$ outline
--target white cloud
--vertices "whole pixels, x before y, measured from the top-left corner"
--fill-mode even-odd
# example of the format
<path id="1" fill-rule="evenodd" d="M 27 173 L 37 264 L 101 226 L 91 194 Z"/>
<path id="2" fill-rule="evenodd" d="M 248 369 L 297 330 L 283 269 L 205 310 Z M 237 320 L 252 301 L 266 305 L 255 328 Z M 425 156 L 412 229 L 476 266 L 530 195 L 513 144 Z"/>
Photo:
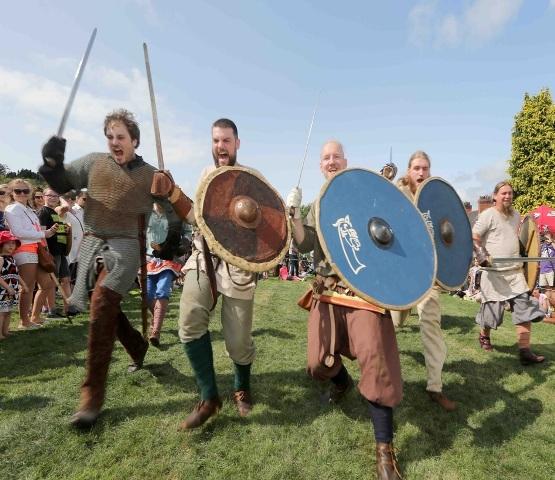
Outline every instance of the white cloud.
<path id="1" fill-rule="evenodd" d="M 87 89 L 82 83 L 76 97 L 64 135 L 68 140 L 68 155 L 72 158 L 92 151 L 105 150 L 105 144 L 102 134 L 102 126 L 105 115 L 116 108 L 123 107 L 135 113 L 141 125 L 141 144 L 138 153 L 144 156 L 149 163 L 156 164 L 155 145 L 146 77 L 137 69 L 122 71 L 94 63 L 87 66 L 86 77 Z M 28 145 L 22 146 L 21 150 L 29 149 L 29 165 L 9 166 L 14 170 L 21 168 L 36 168 L 36 153 L 43 142 L 56 131 L 68 98 L 70 86 L 64 85 L 37 74 L 9 69 L 0 65 L 0 101 L 4 107 L 10 109 L 22 129 L 29 134 Z M 157 102 L 166 168 L 175 168 L 174 179 L 190 191 L 194 186 L 190 178 L 196 180 L 199 163 L 207 158 L 206 138 L 195 139 L 189 127 L 163 96 L 158 96 Z M 98 89 L 103 95 L 94 94 L 90 89 Z M 63 59 L 50 59 L 62 65 Z M 8 154 L 0 150 L 0 157 Z"/>
<path id="2" fill-rule="evenodd" d="M 550 0 L 549 5 L 551 8 L 555 8 L 555 0 Z"/>
<path id="3" fill-rule="evenodd" d="M 414 6 L 409 13 L 409 40 L 413 45 L 422 46 L 428 43 L 431 37 L 431 32 L 430 25 L 436 16 L 437 0 L 426 0 Z"/>
<path id="4" fill-rule="evenodd" d="M 440 26 L 439 25 L 438 35 L 442 42 L 448 46 L 454 46 L 460 43 L 461 30 L 460 21 L 453 15 L 448 15 L 442 19 Z"/>
<path id="5" fill-rule="evenodd" d="M 160 25 L 160 17 L 158 13 L 155 8 L 154 4 L 152 0 L 127 0 L 127 3 L 133 4 L 130 8 L 135 9 L 142 13 L 146 21 L 152 25 Z"/>
<path id="6" fill-rule="evenodd" d="M 462 200 L 472 202 L 473 208 L 477 208 L 477 202 L 480 195 L 491 194 L 495 184 L 500 181 L 508 178 L 507 169 L 508 165 L 506 160 L 500 160 L 484 165 L 475 171 L 468 173 L 462 173 L 454 178 L 452 183 Z"/>
<path id="7" fill-rule="evenodd" d="M 445 11 L 445 6 L 434 0 L 423 0 L 412 8 L 408 16 L 409 28 L 409 40 L 413 45 L 421 46 L 432 44 L 438 47 L 453 47 L 463 44 L 483 44 L 501 34 L 504 29 L 519 12 L 523 4 L 523 0 L 475 0 L 466 4 L 462 11 L 456 13 Z M 553 5 L 555 0 L 550 0 Z"/>
<path id="8" fill-rule="evenodd" d="M 466 11 L 464 15 L 464 21 L 468 37 L 473 39 L 478 42 L 489 40 L 499 34 L 503 29 L 518 13 L 523 3 L 523 0 L 476 0 Z"/>

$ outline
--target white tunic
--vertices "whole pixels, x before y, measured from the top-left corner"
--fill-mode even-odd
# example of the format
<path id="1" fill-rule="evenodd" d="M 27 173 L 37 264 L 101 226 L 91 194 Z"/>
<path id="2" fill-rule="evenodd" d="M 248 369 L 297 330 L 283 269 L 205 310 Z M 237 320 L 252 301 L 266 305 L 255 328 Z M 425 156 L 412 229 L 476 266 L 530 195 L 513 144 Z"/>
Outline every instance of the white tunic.
<path id="1" fill-rule="evenodd" d="M 493 207 L 481 212 L 473 228 L 473 234 L 480 236 L 482 244 L 493 258 L 498 257 L 520 257 L 518 230 L 520 222 L 520 215 L 515 210 L 508 217 Z M 529 290 L 523 271 L 521 262 L 505 263 L 494 263 L 491 268 L 483 268 L 480 284 L 483 303 L 491 301 L 504 301 L 515 297 Z"/>

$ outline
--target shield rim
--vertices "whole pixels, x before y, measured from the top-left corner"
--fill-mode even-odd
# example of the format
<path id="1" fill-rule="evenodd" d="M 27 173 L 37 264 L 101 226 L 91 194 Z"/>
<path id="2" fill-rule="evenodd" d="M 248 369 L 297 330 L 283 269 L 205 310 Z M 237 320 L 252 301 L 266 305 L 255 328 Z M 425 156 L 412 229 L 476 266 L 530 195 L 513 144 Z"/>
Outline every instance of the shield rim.
<path id="1" fill-rule="evenodd" d="M 197 226 L 204 237 L 209 247 L 210 251 L 228 263 L 244 270 L 258 273 L 270 270 L 276 267 L 285 256 L 289 248 L 291 240 L 291 227 L 283 200 L 275 188 L 267 181 L 265 177 L 256 170 L 246 167 L 236 165 L 218 167 L 206 175 L 201 182 L 198 188 L 195 196 L 194 209 L 195 218 Z M 220 244 L 211 230 L 204 220 L 202 213 L 205 196 L 211 181 L 216 177 L 231 171 L 240 171 L 254 176 L 263 182 L 271 190 L 272 190 L 283 206 L 284 216 L 284 221 L 286 228 L 286 240 L 283 248 L 273 259 L 265 262 L 257 263 L 253 263 L 235 255 L 230 252 Z"/>
<path id="2" fill-rule="evenodd" d="M 540 262 L 524 262 L 522 267 L 525 278 L 530 291 L 534 289 L 538 281 L 540 272 Z M 522 228 L 525 222 L 529 224 L 528 229 L 531 225 L 534 233 L 533 240 L 535 237 L 534 245 L 535 243 L 537 255 L 531 255 L 540 257 L 541 243 L 539 230 L 531 214 L 527 214 L 521 217 L 518 233 L 519 241 L 522 242 L 521 234 Z M 531 270 L 535 272 L 533 283 L 528 274 Z M 531 242 L 527 242 L 526 248 L 526 252 L 529 257 L 530 248 L 529 247 Z"/>
<path id="3" fill-rule="evenodd" d="M 418 202 L 420 195 L 421 191 L 424 187 L 424 186 L 432 181 L 440 181 L 447 185 L 456 195 L 460 202 L 461 207 L 464 211 L 464 205 L 458 194 L 454 188 L 451 184 L 441 177 L 437 176 L 431 176 L 424 180 L 419 186 L 415 194 L 415 201 L 414 201 L 416 208 L 420 211 L 418 207 Z M 452 286 L 448 285 L 444 283 L 438 278 L 436 273 L 436 282 L 438 286 L 445 290 L 450 291 L 454 291 L 459 289 L 464 284 L 466 279 L 458 285 Z M 468 231 L 470 232 L 471 244 L 472 246 L 472 228 L 467 214 L 466 218 L 468 226 Z M 467 271 L 471 268 L 473 261 L 474 256 L 472 255 L 468 266 Z M 436 257 L 437 255 L 437 249 L 434 238 L 434 247 L 436 251 Z"/>
<path id="4" fill-rule="evenodd" d="M 336 264 L 330 261 L 330 253 L 326 244 L 320 228 L 320 201 L 331 183 L 334 179 L 341 175 L 351 171 L 358 170 L 368 172 L 382 178 L 398 190 L 400 194 L 406 196 L 403 192 L 396 187 L 394 183 L 388 180 L 380 174 L 369 169 L 357 167 L 348 168 L 338 172 L 325 182 L 315 203 L 316 230 L 321 247 L 327 261 L 330 265 L 335 273 L 356 295 L 370 303 L 388 310 L 402 311 L 410 309 L 425 299 L 431 292 L 434 287 L 437 273 L 437 255 L 434 240 L 425 224 L 425 221 L 421 213 L 413 202 L 408 198 L 407 199 L 416 213 L 420 218 L 431 241 L 433 248 L 434 265 L 433 272 L 433 280 L 427 290 L 416 300 L 407 304 L 399 305 L 388 304 L 380 301 L 374 298 L 353 285 L 347 280 L 343 276 Z"/>

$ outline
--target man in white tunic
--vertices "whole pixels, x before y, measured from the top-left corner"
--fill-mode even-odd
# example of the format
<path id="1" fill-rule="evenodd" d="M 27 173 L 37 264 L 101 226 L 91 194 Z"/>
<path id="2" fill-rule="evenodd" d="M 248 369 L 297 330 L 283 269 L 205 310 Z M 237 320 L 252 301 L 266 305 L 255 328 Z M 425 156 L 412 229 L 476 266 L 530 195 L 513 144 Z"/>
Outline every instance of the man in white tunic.
<path id="1" fill-rule="evenodd" d="M 518 230 L 521 216 L 512 206 L 514 192 L 510 182 L 502 181 L 496 185 L 493 192 L 494 206 L 482 212 L 473 227 L 473 237 L 480 265 L 484 267 L 481 279 L 482 304 L 475 321 L 480 327 L 479 343 L 485 351 L 491 351 L 490 331 L 502 324 L 506 302 L 510 305 L 513 324 L 516 326 L 520 360 L 523 365 L 544 362 L 544 356 L 535 354 L 530 350 L 531 322 L 541 321 L 543 316 L 538 303 L 531 295 L 523 273 L 522 262 L 506 263 L 490 263 L 491 258 L 502 257 L 520 257 Z"/>

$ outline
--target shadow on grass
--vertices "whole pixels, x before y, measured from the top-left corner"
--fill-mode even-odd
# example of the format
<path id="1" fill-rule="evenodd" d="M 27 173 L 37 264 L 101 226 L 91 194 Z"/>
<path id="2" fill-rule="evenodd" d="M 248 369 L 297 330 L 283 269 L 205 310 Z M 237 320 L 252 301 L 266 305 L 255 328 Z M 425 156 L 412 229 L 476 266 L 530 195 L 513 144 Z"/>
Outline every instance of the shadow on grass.
<path id="1" fill-rule="evenodd" d="M 294 339 L 297 337 L 292 334 L 285 331 L 273 328 L 264 328 L 258 329 L 252 331 L 252 337 L 262 336 L 266 336 L 278 338 L 283 339 Z"/>
<path id="2" fill-rule="evenodd" d="M 501 446 L 523 430 L 532 425 L 543 412 L 542 402 L 535 398 L 520 399 L 520 395 L 530 391 L 529 385 L 517 392 L 507 390 L 504 384 L 507 374 L 525 372 L 532 377 L 534 384 L 540 384 L 549 379 L 548 370 L 542 366 L 522 367 L 516 364 L 516 358 L 492 357 L 484 364 L 466 360 L 451 362 L 448 366 L 449 370 L 459 373 L 464 379 L 463 383 L 449 385 L 446 393 L 458 402 L 458 410 L 450 413 L 444 412 L 436 405 L 430 401 L 425 391 L 424 382 L 409 382 L 404 384 L 404 400 L 395 412 L 395 421 L 398 426 L 410 425 L 418 431 L 409 439 L 410 447 L 403 450 L 403 462 L 415 462 L 439 455 L 453 447 L 454 442 L 459 438 L 462 430 L 469 430 L 473 437 L 472 442 L 475 446 L 488 448 Z M 419 360 L 419 354 L 412 355 Z"/>
<path id="3" fill-rule="evenodd" d="M 148 363 L 148 356 L 147 356 L 144 369 L 150 372 L 156 379 L 159 383 L 165 386 L 178 387 L 182 387 L 186 391 L 194 390 L 196 388 L 194 379 L 184 374 L 167 362 L 161 363 Z"/>
<path id="4" fill-rule="evenodd" d="M 253 412 L 246 418 L 239 417 L 232 405 L 232 397 L 234 376 L 229 374 L 217 375 L 217 382 L 225 409 L 201 429 L 194 431 L 202 438 L 210 441 L 212 431 L 233 423 L 242 424 L 255 423 L 261 425 L 286 425 L 311 424 L 317 417 L 331 408 L 329 405 L 323 406 L 319 403 L 318 384 L 308 377 L 304 369 L 299 370 L 254 374 L 251 380 L 255 406 Z M 199 399 L 196 393 L 195 398 L 184 402 L 170 401 L 155 405 L 148 403 L 125 407 L 112 408 L 108 405 L 94 430 L 103 429 L 103 424 L 114 425 L 134 417 L 155 416 L 162 414 L 173 414 L 181 412 L 185 416 L 192 411 Z M 184 393 L 196 392 L 197 388 L 193 377 L 184 375 L 169 364 L 157 364 L 144 367 L 162 383 L 183 388 Z M 346 407 L 357 407 L 361 418 L 365 412 L 355 394 L 347 400 Z M 229 414 L 225 407 L 231 407 L 233 413 Z"/>
<path id="5" fill-rule="evenodd" d="M 0 410 L 25 411 L 34 410 L 38 408 L 44 408 L 50 404 L 53 398 L 33 395 L 26 395 L 17 397 L 8 399 L 4 399 L 0 397 Z"/>
<path id="6" fill-rule="evenodd" d="M 457 330 L 461 334 L 466 334 L 478 329 L 478 328 L 474 321 L 470 321 L 468 316 L 464 316 L 442 315 L 441 320 L 441 326 L 442 330 Z"/>
<path id="7" fill-rule="evenodd" d="M 24 331 L 15 333 L 6 341 L 2 341 L 2 355 L 3 359 L 0 363 L 0 377 L 9 378 L 24 378 L 36 375 L 46 369 L 55 369 L 83 363 L 81 359 L 74 358 L 77 354 L 81 354 L 86 350 L 88 326 L 86 322 L 74 320 L 74 324 L 51 322 L 45 327 L 31 331 Z"/>

